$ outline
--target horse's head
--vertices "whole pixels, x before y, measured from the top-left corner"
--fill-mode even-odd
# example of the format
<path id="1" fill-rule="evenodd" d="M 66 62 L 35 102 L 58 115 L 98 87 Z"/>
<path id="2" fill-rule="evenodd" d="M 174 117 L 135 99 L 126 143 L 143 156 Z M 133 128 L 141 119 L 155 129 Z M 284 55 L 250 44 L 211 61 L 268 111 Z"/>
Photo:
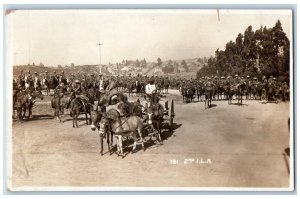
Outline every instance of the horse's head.
<path id="1" fill-rule="evenodd" d="M 98 128 L 98 129 L 100 128 L 99 123 L 101 121 L 102 117 L 102 113 L 100 111 L 96 110 L 94 110 L 94 105 L 93 107 L 93 111 L 91 113 L 91 130 L 94 131 Z"/>
<path id="2" fill-rule="evenodd" d="M 147 115 L 148 123 L 151 124 L 152 124 L 154 120 L 158 120 L 162 118 L 163 118 L 164 110 L 163 106 L 158 103 L 156 104 L 154 104 L 150 106 L 147 110 Z"/>
<path id="3" fill-rule="evenodd" d="M 100 136 L 103 137 L 104 137 L 107 132 L 109 131 L 109 127 L 111 120 L 107 117 L 106 113 L 103 113 L 99 123 L 99 129 L 98 131 Z"/>

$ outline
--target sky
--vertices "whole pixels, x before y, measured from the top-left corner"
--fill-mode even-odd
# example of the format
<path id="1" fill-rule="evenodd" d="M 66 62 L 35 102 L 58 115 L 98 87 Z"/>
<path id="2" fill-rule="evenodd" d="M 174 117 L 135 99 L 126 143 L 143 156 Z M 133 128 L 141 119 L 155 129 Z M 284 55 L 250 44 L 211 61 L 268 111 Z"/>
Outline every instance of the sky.
<path id="1" fill-rule="evenodd" d="M 156 61 L 159 56 L 163 60 L 177 60 L 212 56 L 217 49 L 224 49 L 226 43 L 231 40 L 235 41 L 236 36 L 240 33 L 244 33 L 245 29 L 251 24 L 254 30 L 262 26 L 273 27 L 279 18 L 284 31 L 291 40 L 291 11 L 275 10 L 219 10 L 219 19 L 217 10 L 51 10 L 19 10 L 6 15 L 6 33 L 7 37 L 6 50 L 8 58 L 13 60 L 14 65 L 33 63 L 37 64 L 41 62 L 47 66 L 68 65 L 72 63 L 76 65 L 91 64 L 99 64 L 100 60 L 98 43 L 101 42 L 101 64 L 120 62 L 124 59 L 133 60 L 144 58 L 148 61 Z"/>

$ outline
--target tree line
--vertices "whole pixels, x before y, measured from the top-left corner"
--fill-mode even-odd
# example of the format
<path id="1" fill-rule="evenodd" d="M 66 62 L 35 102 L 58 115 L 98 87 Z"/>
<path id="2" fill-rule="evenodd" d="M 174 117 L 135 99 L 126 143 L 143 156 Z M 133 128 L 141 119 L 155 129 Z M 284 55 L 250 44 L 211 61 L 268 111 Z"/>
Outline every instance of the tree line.
<path id="1" fill-rule="evenodd" d="M 260 77 L 265 76 L 269 77 L 271 76 L 278 77 L 285 80 L 286 82 L 289 77 L 290 59 L 290 42 L 282 28 L 281 22 L 278 20 L 273 28 L 269 28 L 261 26 L 258 30 L 254 31 L 251 25 L 245 30 L 244 34 L 240 33 L 238 35 L 234 41 L 229 41 L 225 46 L 225 50 L 216 49 L 214 57 L 209 58 L 207 63 L 197 72 L 197 77 L 212 75 L 227 76 L 237 74 L 243 76 L 255 76 Z"/>

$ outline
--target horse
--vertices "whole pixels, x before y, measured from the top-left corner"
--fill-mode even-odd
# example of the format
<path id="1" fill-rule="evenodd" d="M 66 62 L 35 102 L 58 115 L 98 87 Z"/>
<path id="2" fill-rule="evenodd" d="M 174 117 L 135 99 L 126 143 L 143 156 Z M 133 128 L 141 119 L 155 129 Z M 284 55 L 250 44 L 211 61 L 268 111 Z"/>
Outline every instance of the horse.
<path id="1" fill-rule="evenodd" d="M 186 87 L 182 89 L 183 102 L 189 102 L 187 101 L 193 102 L 193 100 L 195 93 L 196 89 L 194 87 L 190 86 Z"/>
<path id="2" fill-rule="evenodd" d="M 238 102 L 239 105 L 242 105 L 243 97 L 244 93 L 246 89 L 246 85 L 243 81 L 243 83 L 237 84 L 235 88 L 236 88 L 235 91 L 235 92 Z"/>
<path id="3" fill-rule="evenodd" d="M 73 119 L 73 128 L 78 128 L 78 117 L 80 113 L 81 113 L 85 114 L 86 122 L 87 126 L 89 123 L 89 119 L 87 115 L 91 115 L 90 109 L 90 103 L 86 102 L 85 102 L 80 98 L 77 97 L 71 101 L 71 103 L 70 114 Z"/>
<path id="4" fill-rule="evenodd" d="M 271 84 L 268 86 L 267 93 L 267 100 L 270 101 L 275 101 L 276 105 L 278 102 L 279 94 L 279 90 L 277 89 L 275 85 Z"/>
<path id="5" fill-rule="evenodd" d="M 226 92 L 227 99 L 228 103 L 228 105 L 231 105 L 232 100 L 234 93 L 234 85 L 228 85 Z"/>
<path id="6" fill-rule="evenodd" d="M 196 91 L 198 102 L 201 101 L 202 101 L 201 96 L 204 95 L 205 91 L 204 86 L 202 83 L 198 83 L 196 86 Z"/>
<path id="7" fill-rule="evenodd" d="M 257 99 L 261 100 L 262 92 L 262 84 L 260 83 L 254 83 L 253 85 L 252 83 L 251 90 L 252 94 L 254 99 L 257 100 Z"/>
<path id="8" fill-rule="evenodd" d="M 146 109 L 148 124 L 150 125 L 154 128 L 153 129 L 157 131 L 157 138 L 160 144 L 162 144 L 162 139 L 161 135 L 162 125 L 164 118 L 164 107 L 160 104 L 158 102 L 154 104 L 151 104 L 147 110 Z"/>
<path id="9" fill-rule="evenodd" d="M 69 107 L 70 97 L 55 95 L 51 101 L 51 106 L 54 110 L 54 117 L 55 115 L 58 121 L 59 119 L 59 122 L 63 122 L 65 121 L 61 119 L 61 116 L 64 117 L 64 109 Z"/>
<path id="10" fill-rule="evenodd" d="M 205 99 L 205 109 L 208 108 L 212 107 L 211 106 L 213 92 L 213 88 L 210 86 L 209 86 L 205 88 L 205 93 L 204 91 Z"/>
<path id="11" fill-rule="evenodd" d="M 142 147 L 145 152 L 145 150 L 144 143 L 142 135 L 143 121 L 144 120 L 137 116 L 122 117 L 117 120 L 112 120 L 109 116 L 110 112 L 115 111 L 113 112 L 117 111 L 115 109 L 111 109 L 107 112 L 102 114 L 102 117 L 99 123 L 99 132 L 100 136 L 103 135 L 107 135 L 112 134 L 117 137 L 117 145 L 118 155 L 121 155 L 123 159 L 124 158 L 122 138 L 125 136 L 128 137 L 128 136 L 132 136 L 134 140 L 133 148 L 132 149 L 132 153 L 136 153 L 137 138 L 138 134 L 142 142 Z"/>
<path id="12" fill-rule="evenodd" d="M 38 98 L 42 100 L 43 100 L 43 96 L 41 91 L 30 91 L 29 89 L 25 89 L 27 90 L 20 91 L 17 93 L 15 105 L 17 109 L 17 112 L 20 123 L 21 122 L 25 116 L 26 112 L 27 109 L 29 113 L 28 115 L 28 118 L 32 118 L 32 108 L 35 102 L 35 99 Z M 22 113 L 23 110 L 23 115 Z"/>
<path id="13" fill-rule="evenodd" d="M 103 154 L 103 139 L 107 139 L 108 150 L 111 156 L 111 151 L 113 140 L 113 135 L 111 132 L 107 131 L 103 132 L 104 131 L 100 131 L 100 122 L 104 113 L 106 112 L 106 107 L 104 106 L 100 106 L 97 103 L 93 105 L 93 109 L 91 113 L 91 130 L 94 131 L 97 129 L 99 134 L 100 144 L 100 149 L 101 157 Z M 113 109 L 112 109 L 105 115 L 108 117 L 112 120 L 117 120 L 119 116 L 119 112 L 117 110 Z"/>

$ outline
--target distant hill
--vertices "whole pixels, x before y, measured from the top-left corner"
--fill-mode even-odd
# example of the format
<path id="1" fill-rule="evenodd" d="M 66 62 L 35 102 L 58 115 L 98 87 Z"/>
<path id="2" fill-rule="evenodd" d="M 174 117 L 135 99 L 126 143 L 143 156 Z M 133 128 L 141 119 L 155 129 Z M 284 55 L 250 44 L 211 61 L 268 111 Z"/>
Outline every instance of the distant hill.
<path id="1" fill-rule="evenodd" d="M 126 63 L 120 63 L 114 64 L 102 65 L 102 73 L 106 75 L 129 75 L 127 74 L 135 75 L 139 74 L 151 76 L 154 75 L 168 75 L 186 76 L 190 76 L 200 70 L 206 62 L 207 58 L 194 58 L 196 59 L 176 60 L 172 60 L 162 61 L 160 65 L 154 62 L 145 63 L 139 64 L 142 62 L 126 60 Z M 36 66 L 32 65 L 23 65 L 19 66 L 14 66 L 13 71 L 14 78 L 20 74 L 22 69 L 26 73 L 29 69 L 33 75 L 34 71 L 40 74 L 45 74 L 45 71 L 47 71 L 51 74 L 55 71 L 60 74 L 63 70 L 65 74 L 80 73 L 85 73 L 89 74 L 94 73 L 99 73 L 99 65 L 76 65 L 61 67 L 63 66 L 53 67 L 40 65 Z"/>

